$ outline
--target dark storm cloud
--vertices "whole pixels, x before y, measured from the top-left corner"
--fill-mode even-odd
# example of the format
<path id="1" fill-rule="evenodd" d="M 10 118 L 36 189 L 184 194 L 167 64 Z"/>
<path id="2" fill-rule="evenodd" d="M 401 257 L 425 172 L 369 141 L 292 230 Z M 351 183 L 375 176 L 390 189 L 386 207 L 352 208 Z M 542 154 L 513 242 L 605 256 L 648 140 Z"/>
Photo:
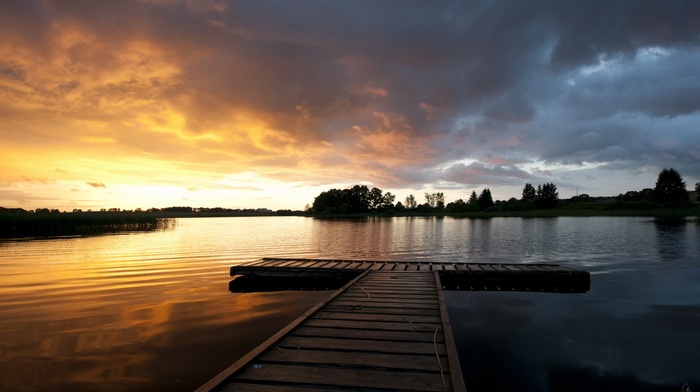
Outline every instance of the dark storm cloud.
<path id="1" fill-rule="evenodd" d="M 534 176 L 512 165 L 492 165 L 488 166 L 478 162 L 468 165 L 460 164 L 456 164 L 452 166 L 444 172 L 442 179 L 449 182 L 468 185 L 474 187 L 478 187 L 484 184 L 503 185 L 515 185 L 524 184 L 534 177 Z"/>
<path id="2" fill-rule="evenodd" d="M 524 163 L 540 162 L 551 166 L 593 164 L 612 170 L 679 165 L 691 176 L 699 176 L 700 114 L 700 3 L 696 1 L 503 1 L 431 2 L 409 1 L 302 1 L 152 1 L 122 2 L 71 1 L 7 2 L 0 4 L 1 31 L 38 58 L 53 58 L 59 50 L 52 38 L 56 28 L 69 29 L 86 42 L 59 54 L 72 66 L 70 75 L 42 90 L 65 96 L 87 88 L 81 76 L 87 69 L 118 72 L 122 54 L 136 43 L 145 43 L 162 64 L 174 64 L 177 69 L 166 75 L 139 80 L 137 69 L 132 80 L 95 87 L 83 102 L 97 104 L 108 91 L 123 101 L 137 95 L 182 114 L 186 131 L 196 135 L 214 132 L 222 141 L 220 148 L 245 146 L 246 156 L 257 157 L 259 164 L 289 166 L 290 160 L 307 161 L 328 171 L 323 175 L 347 181 L 374 181 L 380 186 L 421 186 L 437 179 L 462 184 L 514 184 L 533 177 Z M 8 55 L 0 58 L 0 76 L 17 81 L 27 79 L 27 66 Z M 261 120 L 273 133 L 252 141 L 250 119 Z M 338 163 L 367 168 L 366 177 L 345 178 L 349 168 Z M 392 151 L 409 152 L 417 163 L 410 167 L 406 159 L 385 159 Z M 278 151 L 293 151 L 301 156 L 278 156 Z M 387 148 L 368 142 L 371 138 L 388 144 Z M 146 68 L 152 56 L 135 63 Z M 477 160 L 470 167 L 458 162 Z M 377 160 L 377 164 L 357 164 Z"/>

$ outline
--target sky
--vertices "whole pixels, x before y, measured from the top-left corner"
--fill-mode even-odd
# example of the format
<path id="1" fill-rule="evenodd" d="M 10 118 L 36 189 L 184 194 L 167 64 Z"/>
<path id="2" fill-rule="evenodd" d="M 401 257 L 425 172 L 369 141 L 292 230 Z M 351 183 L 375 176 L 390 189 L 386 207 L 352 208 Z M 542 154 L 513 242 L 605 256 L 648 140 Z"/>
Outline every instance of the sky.
<path id="1" fill-rule="evenodd" d="M 89 1 L 0 1 L 0 207 L 76 209 L 191 207 L 302 209 L 322 191 L 362 184 L 393 193 L 400 202 L 411 193 L 422 203 L 425 193 L 443 192 L 448 203 L 488 187 L 495 199 L 520 198 L 524 184 L 554 183 L 563 199 L 579 194 L 606 196 L 653 187 L 660 170 L 670 166 L 679 171 L 691 191 L 700 175 L 700 1 L 619 0 L 439 1 L 207 1 L 187 0 Z"/>

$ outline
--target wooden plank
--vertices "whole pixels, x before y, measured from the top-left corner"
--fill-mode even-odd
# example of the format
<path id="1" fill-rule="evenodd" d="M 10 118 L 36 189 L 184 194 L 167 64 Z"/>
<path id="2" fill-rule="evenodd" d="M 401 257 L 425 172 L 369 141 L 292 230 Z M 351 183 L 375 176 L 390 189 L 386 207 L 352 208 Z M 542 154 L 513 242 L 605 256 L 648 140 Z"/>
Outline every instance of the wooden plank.
<path id="1" fill-rule="evenodd" d="M 438 303 L 437 296 L 433 299 L 426 299 L 421 296 L 414 298 L 397 298 L 390 296 L 371 296 L 372 300 L 377 300 L 380 302 L 391 304 L 396 304 L 396 306 L 400 306 L 400 304 L 408 303 L 411 304 L 421 304 L 432 305 L 437 309 Z M 365 295 L 357 295 L 345 294 L 338 299 L 350 301 L 356 301 L 363 302 L 369 298 Z"/>
<path id="2" fill-rule="evenodd" d="M 434 296 L 434 290 L 424 289 L 371 289 L 366 291 L 370 293 L 370 295 L 379 294 L 394 294 L 398 296 L 412 296 L 410 295 L 419 296 L 425 296 L 427 297 Z M 353 288 L 351 292 L 354 293 L 363 293 L 364 291 L 360 289 Z"/>
<path id="3" fill-rule="evenodd" d="M 328 306 L 344 308 L 357 306 L 361 306 L 364 308 L 385 308 L 402 309 L 406 310 L 411 309 L 436 310 L 435 304 L 406 303 L 397 306 L 396 303 L 388 303 L 377 300 L 369 300 L 365 302 L 357 301 L 350 301 L 343 299 L 338 299 L 328 304 Z"/>
<path id="4" fill-rule="evenodd" d="M 399 285 L 395 286 L 383 285 L 371 285 L 360 284 L 352 288 L 353 291 L 360 291 L 372 293 L 373 292 L 379 293 L 384 292 L 390 293 L 405 294 L 430 294 L 434 293 L 434 287 L 430 287 L 426 286 L 422 287 L 417 287 L 410 285 Z"/>
<path id="5" fill-rule="evenodd" d="M 267 262 L 267 260 L 263 258 L 264 259 L 260 259 L 249 262 L 238 264 L 238 266 L 257 266 L 263 264 Z"/>
<path id="6" fill-rule="evenodd" d="M 343 269 L 348 268 L 346 267 L 352 263 L 353 262 L 347 261 L 339 261 L 339 264 L 333 268 L 339 269 Z"/>
<path id="7" fill-rule="evenodd" d="M 386 322 L 377 322 L 357 320 L 318 319 L 316 318 L 311 318 L 303 325 L 307 326 L 333 328 L 353 328 L 358 329 L 381 330 L 404 331 L 423 331 L 434 332 L 437 325 L 441 323 L 418 323 Z"/>
<path id="8" fill-rule="evenodd" d="M 440 303 L 439 307 L 441 314 L 443 336 L 445 337 L 445 342 L 448 358 L 448 364 L 452 386 L 455 392 L 466 392 L 466 388 L 461 370 L 461 366 L 459 362 L 459 358 L 452 332 L 451 325 L 443 292 L 440 286 L 440 278 L 438 272 L 434 272 L 434 278 L 438 287 L 437 291 Z"/>
<path id="9" fill-rule="evenodd" d="M 400 279 L 386 279 L 388 280 L 364 281 L 358 284 L 359 286 L 366 287 L 374 287 L 380 289 L 390 289 L 396 287 L 404 288 L 408 287 L 409 288 L 414 287 L 420 289 L 429 290 L 434 288 L 434 284 L 420 280 L 410 280 L 404 281 Z"/>
<path id="10" fill-rule="evenodd" d="M 369 271 L 365 271 L 342 288 L 338 290 L 326 300 L 320 302 L 309 310 L 255 348 L 247 354 L 196 390 L 196 392 L 209 392 L 225 381 L 225 380 L 245 367 L 248 363 L 252 361 L 264 352 L 268 348 L 280 340 L 295 328 L 323 307 L 325 303 L 332 300 L 341 294 L 346 289 L 362 279 Z"/>
<path id="11" fill-rule="evenodd" d="M 438 334 L 436 340 L 434 333 L 427 331 L 423 332 L 405 331 L 369 330 L 367 329 L 327 328 L 306 326 L 302 325 L 293 331 L 292 335 L 299 336 L 303 336 L 357 338 L 377 340 L 398 341 L 421 342 L 428 342 L 432 343 L 434 340 L 441 343 L 445 342 L 443 334 Z"/>
<path id="12" fill-rule="evenodd" d="M 453 271 L 457 269 L 456 268 L 454 264 L 444 264 L 443 266 L 443 270 L 449 271 Z"/>
<path id="13" fill-rule="evenodd" d="M 496 264 L 491 264 L 489 265 L 493 270 L 501 272 L 510 272 L 510 270 L 509 269 L 502 265 Z"/>
<path id="14" fill-rule="evenodd" d="M 239 379 L 246 380 L 271 381 L 315 385 L 351 387 L 360 388 L 374 388 L 397 389 L 433 391 L 444 391 L 443 380 L 439 373 L 423 373 L 380 371 L 369 369 L 347 368 L 336 368 L 330 369 L 321 367 L 266 364 L 259 367 L 251 366 L 240 375 Z"/>
<path id="15" fill-rule="evenodd" d="M 393 288 L 397 287 L 404 288 L 406 287 L 425 288 L 429 289 L 434 288 L 434 283 L 430 282 L 426 282 L 422 280 L 407 280 L 405 281 L 397 279 L 384 279 L 380 280 L 365 281 L 359 284 L 360 286 L 365 287 L 388 288 Z"/>
<path id="16" fill-rule="evenodd" d="M 402 298 L 432 299 L 436 299 L 436 295 L 434 292 L 424 291 L 416 292 L 412 291 L 407 293 L 407 290 L 395 290 L 383 289 L 363 290 L 361 286 L 357 286 L 350 289 L 347 293 L 349 295 L 353 295 L 366 296 L 369 294 L 370 297 L 384 297 L 395 298 L 399 299 Z"/>
<path id="17" fill-rule="evenodd" d="M 376 300 L 389 303 L 401 304 L 402 303 L 416 303 L 433 304 L 437 302 L 437 295 L 425 295 L 401 296 L 401 297 L 384 294 L 375 293 L 370 296 L 371 300 Z M 365 302 L 369 297 L 363 293 L 344 294 L 343 299 Z"/>
<path id="18" fill-rule="evenodd" d="M 434 286 L 426 286 L 404 285 L 395 285 L 391 286 L 387 285 L 373 285 L 375 284 L 367 285 L 363 284 L 358 287 L 360 287 L 371 294 L 373 292 L 385 292 L 390 291 L 399 293 L 403 293 L 408 292 L 415 293 L 430 294 L 434 292 Z"/>
<path id="19" fill-rule="evenodd" d="M 358 268 L 359 269 L 367 269 L 371 268 L 371 266 L 375 263 L 371 261 L 362 261 L 362 262 Z"/>
<path id="20" fill-rule="evenodd" d="M 411 299 L 400 301 L 397 299 L 389 298 L 350 296 L 344 296 L 330 303 L 329 306 L 339 306 L 343 307 L 352 306 L 357 306 L 362 305 L 372 307 L 389 307 L 396 308 L 419 309 L 437 309 L 437 302 L 434 297 L 432 300 L 421 300 Z"/>
<path id="21" fill-rule="evenodd" d="M 348 299 L 360 299 L 356 297 L 368 298 L 382 300 L 386 299 L 425 300 L 437 300 L 437 297 L 435 293 L 421 293 L 399 294 L 388 292 L 371 291 L 368 297 L 363 291 L 354 291 L 348 295 Z"/>
<path id="22" fill-rule="evenodd" d="M 372 353 L 363 353 L 361 356 L 354 352 L 315 350 L 277 349 L 273 348 L 261 358 L 261 362 L 269 362 L 299 364 L 313 364 L 343 366 L 359 366 L 377 368 L 401 370 L 410 370 L 434 372 L 440 372 L 439 364 L 434 354 L 424 355 L 416 355 Z M 443 356 L 442 360 L 447 360 Z"/>
<path id="23" fill-rule="evenodd" d="M 302 260 L 297 260 L 292 263 L 284 266 L 286 268 L 308 268 L 310 264 L 308 261 Z"/>
<path id="24" fill-rule="evenodd" d="M 327 263 L 322 266 L 322 268 L 327 269 L 337 269 L 337 266 L 341 264 L 341 262 L 335 261 L 328 261 Z"/>
<path id="25" fill-rule="evenodd" d="M 261 264 L 256 266 L 259 267 L 273 267 L 284 262 L 284 260 L 276 259 L 266 259 L 268 258 L 262 260 L 265 261 Z"/>
<path id="26" fill-rule="evenodd" d="M 324 267 L 332 261 L 326 260 L 320 260 L 308 266 L 311 268 L 326 268 Z"/>
<path id="27" fill-rule="evenodd" d="M 389 280 L 406 281 L 412 282 L 413 281 L 419 281 L 423 282 L 427 280 L 425 276 L 422 276 L 426 273 L 419 272 L 409 273 L 411 272 L 393 271 L 377 271 L 377 273 L 371 275 L 377 275 L 370 278 L 372 279 L 367 279 L 367 281 L 385 281 Z"/>
<path id="28" fill-rule="evenodd" d="M 379 278 L 375 280 L 370 280 L 362 282 L 362 284 L 366 284 L 368 285 L 380 283 L 389 285 L 392 284 L 404 285 L 421 284 L 430 284 L 422 279 L 412 277 L 408 277 L 404 279 L 399 276 L 390 276 L 386 277 Z M 377 271 L 376 273 L 381 274 L 381 271 Z M 405 274 L 411 274 L 409 273 L 402 273 Z"/>
<path id="29" fill-rule="evenodd" d="M 359 267 L 363 264 L 362 262 L 354 261 L 345 268 L 347 269 L 357 269 Z"/>
<path id="30" fill-rule="evenodd" d="M 379 340 L 359 339 L 325 338 L 319 337 L 288 336 L 276 345 L 282 348 L 340 350 L 346 351 L 361 352 L 394 353 L 435 355 L 436 352 L 441 355 L 447 354 L 445 344 L 439 343 L 435 344 L 422 342 L 406 342 L 398 341 L 389 343 Z"/>
<path id="31" fill-rule="evenodd" d="M 359 305 L 355 308 L 338 306 L 326 306 L 319 313 L 340 313 L 347 312 L 367 314 L 403 315 L 418 316 L 440 316 L 439 310 L 437 310 L 437 304 L 430 309 L 396 308 L 398 307 L 373 307 L 365 306 L 360 308 Z"/>
<path id="32" fill-rule="evenodd" d="M 239 381 L 233 384 L 228 384 L 219 391 L 224 392 L 307 392 L 311 391 L 334 392 L 347 392 L 347 389 L 331 389 L 323 387 L 316 388 L 312 386 L 304 385 L 306 386 L 295 386 L 275 384 L 263 384 Z"/>
<path id="33" fill-rule="evenodd" d="M 290 265 L 299 263 L 300 261 L 300 260 L 293 259 L 291 260 L 280 260 L 277 264 L 273 265 L 278 268 L 290 266 Z M 313 263 L 309 261 L 302 261 L 304 268 L 309 266 Z"/>
<path id="34" fill-rule="evenodd" d="M 330 313 L 320 312 L 318 318 L 323 319 L 348 320 L 378 322 L 403 323 L 420 323 L 424 324 L 429 323 L 440 323 L 440 318 L 432 316 L 422 316 L 400 315 L 382 315 L 366 314 L 345 312 L 337 313 Z"/>
<path id="35" fill-rule="evenodd" d="M 406 279 L 408 280 L 396 279 L 382 279 L 380 280 L 363 281 L 360 285 L 364 287 L 390 288 L 397 287 L 409 287 L 424 288 L 429 289 L 434 288 L 434 282 L 426 282 L 422 280 L 415 280 Z"/>

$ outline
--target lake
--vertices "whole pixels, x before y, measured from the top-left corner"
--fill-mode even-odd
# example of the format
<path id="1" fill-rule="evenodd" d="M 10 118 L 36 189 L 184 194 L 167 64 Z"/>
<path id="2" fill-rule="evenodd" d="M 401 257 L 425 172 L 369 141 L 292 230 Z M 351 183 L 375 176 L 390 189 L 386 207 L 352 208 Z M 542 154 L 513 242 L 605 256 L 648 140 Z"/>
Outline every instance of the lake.
<path id="1" fill-rule="evenodd" d="M 473 262 L 552 263 L 591 271 L 591 290 L 584 294 L 501 292 L 446 292 L 446 298 L 468 390 L 571 391 L 679 391 L 684 383 L 700 390 L 700 220 L 693 218 L 678 222 L 626 217 L 461 219 L 428 217 L 399 217 L 326 220 L 298 217 L 181 218 L 174 228 L 163 231 L 77 238 L 0 242 L 0 391 L 192 391 L 325 297 L 328 292 L 294 292 L 233 294 L 228 292 L 229 266 L 263 257 L 289 257 Z"/>

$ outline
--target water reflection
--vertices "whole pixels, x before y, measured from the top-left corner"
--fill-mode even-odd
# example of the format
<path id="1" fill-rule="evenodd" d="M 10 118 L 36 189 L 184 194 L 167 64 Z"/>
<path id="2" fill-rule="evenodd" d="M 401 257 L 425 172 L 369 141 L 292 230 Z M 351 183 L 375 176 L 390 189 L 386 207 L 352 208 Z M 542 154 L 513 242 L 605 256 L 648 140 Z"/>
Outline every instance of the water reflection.
<path id="1" fill-rule="evenodd" d="M 150 390 L 193 390 L 219 371 L 242 356 L 323 298 L 326 293 L 302 293 L 228 294 L 227 298 L 194 301 L 162 302 L 132 308 L 128 306 L 114 306 L 108 311 L 93 309 L 100 306 L 99 301 L 68 313 L 58 309 L 49 322 L 3 325 L 0 346 L 1 369 L 0 384 L 3 390 L 49 391 L 76 390 L 86 391 L 115 390 L 131 391 L 143 388 Z M 224 284 L 216 287 L 221 293 L 227 289 Z M 185 362 L 184 358 L 207 358 Z"/>
<path id="2" fill-rule="evenodd" d="M 700 301 L 700 221 L 678 227 L 659 225 L 647 218 L 561 218 L 539 219 L 497 218 L 483 220 L 421 217 L 407 218 L 365 218 L 353 221 L 326 221 L 297 217 L 182 219 L 174 230 L 153 233 L 58 240 L 0 243 L 0 390 L 157 390 L 186 391 L 195 389 L 269 335 L 318 302 L 321 292 L 234 294 L 228 292 L 230 265 L 263 257 L 288 257 L 536 263 L 550 262 L 583 269 L 593 273 L 590 293 L 583 295 L 472 292 L 452 298 L 453 329 L 465 359 L 465 376 L 472 385 L 483 372 L 484 384 L 514 390 L 561 390 L 570 376 L 569 389 L 596 390 L 585 379 L 607 385 L 623 381 L 640 390 L 664 386 L 677 391 L 685 381 L 696 389 L 699 339 L 698 324 Z"/>
<path id="3" fill-rule="evenodd" d="M 700 384 L 696 366 L 700 361 L 700 353 L 696 349 L 700 344 L 700 307 L 695 300 L 700 293 L 700 288 L 674 285 L 672 280 L 651 272 L 628 272 L 623 279 L 631 285 L 643 285 L 646 296 L 630 296 L 628 292 L 619 293 L 620 277 L 612 275 L 597 275 L 591 293 L 570 295 L 558 294 L 474 292 L 447 292 L 452 327 L 455 332 L 467 389 L 473 392 L 497 390 L 542 391 L 612 391 L 626 390 L 645 391 L 679 390 L 685 382 L 692 387 Z M 688 279 L 700 279 L 700 267 L 684 270 Z"/>
<path id="4" fill-rule="evenodd" d="M 685 232 L 686 232 L 687 223 L 685 219 L 657 219 L 653 221 L 656 229 L 656 239 L 659 255 L 665 261 L 671 261 L 683 258 L 685 256 L 686 240 Z"/>

